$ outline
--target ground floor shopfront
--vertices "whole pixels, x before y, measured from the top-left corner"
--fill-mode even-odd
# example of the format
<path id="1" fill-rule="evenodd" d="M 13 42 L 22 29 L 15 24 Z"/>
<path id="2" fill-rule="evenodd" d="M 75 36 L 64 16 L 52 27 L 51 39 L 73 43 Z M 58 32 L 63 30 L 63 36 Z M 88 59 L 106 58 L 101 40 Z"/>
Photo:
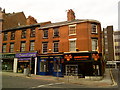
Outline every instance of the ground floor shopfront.
<path id="1" fill-rule="evenodd" d="M 13 71 L 13 66 L 15 55 L 14 53 L 2 53 L 2 61 L 1 59 L 2 65 L 2 70 L 8 70 Z"/>
<path id="2" fill-rule="evenodd" d="M 104 74 L 105 68 L 105 62 L 102 60 L 97 52 L 83 52 L 85 53 L 81 52 L 83 53 L 68 53 L 64 54 L 64 62 L 62 66 L 63 66 L 63 72 L 65 75 L 74 76 L 78 76 L 79 78 L 83 77 L 81 78 L 85 78 L 85 76 L 102 76 Z"/>
<path id="3" fill-rule="evenodd" d="M 38 63 L 37 68 L 38 66 L 37 70 L 37 74 L 40 75 L 49 75 L 62 77 L 63 76 L 62 73 L 63 75 L 62 70 L 62 66 L 63 54 L 54 54 L 48 55 L 50 54 L 44 55 L 46 54 L 37 56 L 38 57 L 38 61 L 37 65 Z"/>
<path id="4" fill-rule="evenodd" d="M 104 74 L 105 68 L 105 63 L 102 59 L 101 61 L 101 56 L 96 52 L 86 52 L 82 53 L 79 52 L 75 53 L 71 53 L 55 54 L 49 54 L 36 56 L 38 57 L 37 66 L 37 74 L 40 75 L 45 75 L 60 76 L 62 77 L 70 75 L 68 76 L 78 76 L 80 79 L 81 77 L 84 78 L 86 76 L 102 76 Z"/>
<path id="5" fill-rule="evenodd" d="M 24 73 L 24 71 L 29 65 L 30 71 L 31 69 L 31 74 L 36 74 L 36 70 L 37 60 L 36 54 L 38 53 L 35 52 L 28 52 L 24 53 L 18 53 L 15 55 L 14 64 L 14 72 L 19 73 Z"/>

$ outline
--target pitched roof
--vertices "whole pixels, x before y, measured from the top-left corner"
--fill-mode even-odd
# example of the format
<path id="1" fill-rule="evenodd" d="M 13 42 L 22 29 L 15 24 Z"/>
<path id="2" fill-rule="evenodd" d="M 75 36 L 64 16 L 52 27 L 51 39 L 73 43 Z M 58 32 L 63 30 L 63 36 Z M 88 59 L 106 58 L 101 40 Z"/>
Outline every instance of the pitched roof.
<path id="1" fill-rule="evenodd" d="M 1 32 L 8 31 L 17 30 L 30 28 L 34 27 L 38 27 L 51 23 L 50 21 L 46 21 L 48 22 L 43 22 L 30 25 L 23 25 L 12 28 L 6 29 Z"/>
<path id="2" fill-rule="evenodd" d="M 19 12 L 17 13 L 4 13 L 3 16 L 3 32 L 6 28 L 7 29 L 19 26 L 20 25 L 26 25 L 26 18 L 23 12 Z"/>
<path id="3" fill-rule="evenodd" d="M 39 28 L 40 29 L 44 29 L 56 27 L 67 25 L 80 23 L 87 22 L 100 23 L 99 21 L 90 19 L 77 19 L 70 21 L 66 21 L 54 23 L 47 24 Z"/>

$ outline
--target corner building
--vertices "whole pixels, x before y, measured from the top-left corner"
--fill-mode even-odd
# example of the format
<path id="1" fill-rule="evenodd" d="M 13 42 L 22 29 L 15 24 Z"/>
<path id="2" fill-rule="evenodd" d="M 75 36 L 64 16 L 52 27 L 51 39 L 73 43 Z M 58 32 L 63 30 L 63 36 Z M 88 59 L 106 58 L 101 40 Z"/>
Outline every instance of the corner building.
<path id="1" fill-rule="evenodd" d="M 62 76 L 67 75 L 79 75 L 79 73 L 82 77 L 89 76 L 93 75 L 93 68 L 97 69 L 97 73 L 98 72 L 100 73 L 96 75 L 102 75 L 102 72 L 100 72 L 104 69 L 100 69 L 99 65 L 94 65 L 92 62 L 90 65 L 90 63 L 84 64 L 87 63 L 85 62 L 90 60 L 91 63 L 92 61 L 90 58 L 91 58 L 93 53 L 97 53 L 96 52 L 100 53 L 102 52 L 101 33 L 101 25 L 99 21 L 86 19 L 75 19 L 74 12 L 70 9 L 67 14 L 68 20 L 63 22 L 53 23 L 47 24 L 39 28 L 40 32 L 40 36 L 38 41 L 40 45 L 36 47 L 40 48 L 39 49 L 38 60 L 38 66 L 37 74 L 44 75 Z M 83 58 L 79 58 L 78 59 L 76 63 L 76 61 L 73 57 L 77 56 L 78 57 L 82 57 L 83 54 Z M 88 54 L 89 57 L 88 58 L 84 60 L 85 56 L 86 58 Z M 91 70 L 86 70 L 89 68 L 91 68 Z M 92 72 L 92 74 L 88 73 L 91 72 Z M 68 61 L 65 60 L 69 59 L 68 60 Z"/>
<path id="2" fill-rule="evenodd" d="M 5 53 L 6 52 L 10 52 L 13 47 L 13 53 L 15 53 L 14 65 L 14 69 L 15 73 L 17 71 L 18 73 L 18 66 L 20 69 L 20 64 L 18 63 L 21 63 L 21 65 L 24 65 L 24 62 L 28 62 L 28 65 L 31 61 L 29 60 L 32 60 L 33 66 L 31 66 L 34 74 L 41 75 L 51 75 L 55 76 L 74 75 L 79 75 L 82 77 L 94 75 L 102 75 L 104 69 L 102 69 L 101 64 L 102 66 L 102 61 L 101 59 L 97 57 L 98 61 L 94 61 L 94 57 L 100 53 L 102 52 L 101 31 L 101 26 L 100 22 L 96 20 L 82 19 L 75 19 L 75 13 L 70 8 L 67 13 L 67 21 L 53 23 L 49 22 L 39 23 L 17 27 L 12 29 L 4 30 L 3 35 L 3 37 L 6 37 L 6 32 L 12 34 L 11 31 L 15 31 L 15 40 L 13 41 L 10 40 L 6 41 L 3 40 L 3 47 L 2 51 Z M 87 69 L 90 68 L 89 72 L 93 72 L 92 73 L 88 73 Z M 14 42 L 14 46 L 11 46 L 12 42 Z M 91 63 L 86 63 L 86 61 Z M 76 57 L 77 59 L 73 58 Z M 11 38 L 11 37 L 12 36 L 8 37 Z"/>

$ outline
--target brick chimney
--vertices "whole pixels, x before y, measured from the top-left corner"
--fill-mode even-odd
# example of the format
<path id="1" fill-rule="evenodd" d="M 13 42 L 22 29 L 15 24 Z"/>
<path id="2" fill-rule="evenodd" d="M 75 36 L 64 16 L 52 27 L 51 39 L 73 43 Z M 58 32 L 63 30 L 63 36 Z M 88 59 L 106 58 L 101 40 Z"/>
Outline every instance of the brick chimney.
<path id="1" fill-rule="evenodd" d="M 75 20 L 75 14 L 73 10 L 71 9 L 69 9 L 67 13 L 67 21 L 70 21 Z"/>
<path id="2" fill-rule="evenodd" d="M 30 16 L 28 16 L 26 23 L 28 25 L 34 24 L 37 23 L 36 19 L 34 17 Z"/>

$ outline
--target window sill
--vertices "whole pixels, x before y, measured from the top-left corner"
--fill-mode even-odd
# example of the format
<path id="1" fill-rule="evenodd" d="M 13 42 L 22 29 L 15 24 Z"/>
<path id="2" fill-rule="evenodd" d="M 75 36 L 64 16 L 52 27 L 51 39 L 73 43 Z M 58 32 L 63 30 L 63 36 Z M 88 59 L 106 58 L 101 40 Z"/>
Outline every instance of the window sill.
<path id="1" fill-rule="evenodd" d="M 52 38 L 59 38 L 61 36 L 55 36 Z"/>
<path id="2" fill-rule="evenodd" d="M 99 34 L 94 32 L 93 32 L 90 34 Z"/>
<path id="3" fill-rule="evenodd" d="M 48 39 L 48 37 L 43 37 L 43 39 Z"/>
<path id="4" fill-rule="evenodd" d="M 69 36 L 75 36 L 77 34 L 69 34 Z"/>

